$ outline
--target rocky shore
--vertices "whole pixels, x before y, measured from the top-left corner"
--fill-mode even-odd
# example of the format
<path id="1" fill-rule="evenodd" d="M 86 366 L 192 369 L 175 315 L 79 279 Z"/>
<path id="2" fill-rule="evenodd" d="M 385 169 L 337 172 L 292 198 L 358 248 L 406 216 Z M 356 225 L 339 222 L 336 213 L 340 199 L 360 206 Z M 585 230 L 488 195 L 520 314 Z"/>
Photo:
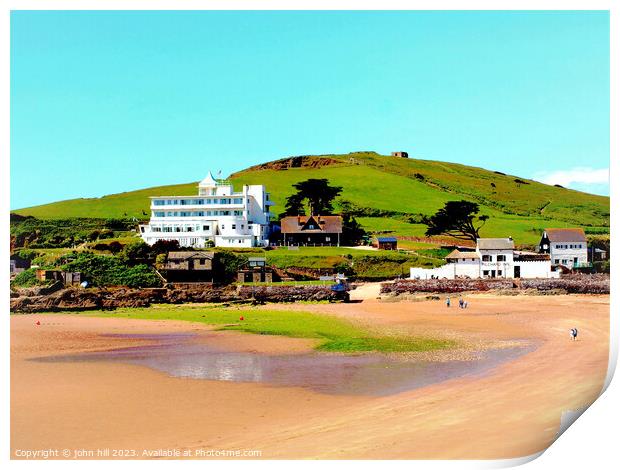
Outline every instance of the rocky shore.
<path id="1" fill-rule="evenodd" d="M 499 291 L 507 291 L 507 293 L 517 293 L 527 291 L 534 291 L 539 293 L 586 294 L 610 294 L 610 279 L 608 275 L 597 274 L 593 275 L 579 275 L 567 276 L 557 279 L 429 279 L 398 280 L 392 283 L 382 283 L 380 293 L 388 295 L 395 295 L 421 293 L 449 293 Z"/>
<path id="2" fill-rule="evenodd" d="M 243 302 L 284 302 L 307 301 L 329 301 L 336 300 L 336 294 L 327 286 L 306 285 L 302 286 L 233 286 L 219 287 L 203 284 L 186 284 L 163 288 L 132 289 L 128 288 L 65 288 L 50 293 L 45 289 L 37 288 L 21 289 L 11 292 L 10 311 L 17 313 L 30 313 L 50 311 L 72 311 L 110 309 L 125 307 L 147 307 L 156 304 Z"/>

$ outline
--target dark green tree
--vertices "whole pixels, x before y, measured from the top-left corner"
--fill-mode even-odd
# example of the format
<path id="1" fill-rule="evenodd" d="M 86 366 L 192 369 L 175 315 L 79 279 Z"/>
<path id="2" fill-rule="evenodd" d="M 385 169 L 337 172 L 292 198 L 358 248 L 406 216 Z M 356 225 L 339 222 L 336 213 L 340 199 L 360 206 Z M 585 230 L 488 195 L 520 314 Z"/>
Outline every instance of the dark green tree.
<path id="1" fill-rule="evenodd" d="M 287 198 L 284 215 L 301 215 L 307 212 L 311 215 L 329 214 L 333 212 L 332 202 L 342 191 L 342 187 L 330 186 L 327 179 L 309 179 L 292 185 L 298 191 Z"/>
<path id="2" fill-rule="evenodd" d="M 366 234 L 366 232 L 353 216 L 347 213 L 343 213 L 342 216 L 343 223 L 341 243 L 346 246 L 347 245 L 351 246 L 359 244 L 362 240 Z"/>
<path id="3" fill-rule="evenodd" d="M 459 201 L 449 201 L 431 217 L 424 217 L 422 221 L 427 227 L 426 236 L 443 235 L 447 235 L 458 239 L 475 241 L 480 238 L 479 231 L 488 219 L 489 217 L 485 215 L 477 216 L 479 209 L 478 204 L 468 201 L 463 200 Z"/>

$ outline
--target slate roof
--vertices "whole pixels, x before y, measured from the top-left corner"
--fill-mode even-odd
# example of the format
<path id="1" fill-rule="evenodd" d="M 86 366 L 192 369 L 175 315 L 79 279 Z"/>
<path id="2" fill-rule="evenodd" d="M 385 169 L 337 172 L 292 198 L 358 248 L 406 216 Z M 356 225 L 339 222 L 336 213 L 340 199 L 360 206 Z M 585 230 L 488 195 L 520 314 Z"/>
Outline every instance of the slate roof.
<path id="1" fill-rule="evenodd" d="M 544 230 L 550 242 L 587 242 L 587 240 L 583 229 L 579 228 L 549 228 Z"/>
<path id="2" fill-rule="evenodd" d="M 280 222 L 281 226 L 281 232 L 285 234 L 312 233 L 342 233 L 342 217 L 338 216 L 324 216 L 318 215 L 316 216 L 289 216 L 282 218 Z M 314 225 L 318 228 L 312 229 L 304 228 L 309 221 L 310 217 L 317 223 Z"/>
<path id="3" fill-rule="evenodd" d="M 175 251 L 168 253 L 168 259 L 182 260 L 194 258 L 203 259 L 213 259 L 214 256 L 214 252 L 196 251 Z"/>
<path id="4" fill-rule="evenodd" d="M 510 250 L 514 249 L 514 241 L 510 238 L 478 238 L 477 243 L 478 249 L 487 250 Z"/>

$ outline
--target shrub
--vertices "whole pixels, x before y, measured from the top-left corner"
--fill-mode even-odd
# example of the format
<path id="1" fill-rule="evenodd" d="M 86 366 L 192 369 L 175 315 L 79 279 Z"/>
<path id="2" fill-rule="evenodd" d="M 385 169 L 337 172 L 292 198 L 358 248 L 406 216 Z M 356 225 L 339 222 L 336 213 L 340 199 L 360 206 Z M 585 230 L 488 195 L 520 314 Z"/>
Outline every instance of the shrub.
<path id="1" fill-rule="evenodd" d="M 24 271 L 20 273 L 15 277 L 11 283 L 11 286 L 26 287 L 30 287 L 42 284 L 36 277 L 36 270 L 32 268 Z"/>
<path id="2" fill-rule="evenodd" d="M 161 282 L 159 278 L 149 266 L 142 264 L 129 267 L 116 257 L 80 253 L 75 260 L 69 262 L 60 268 L 66 271 L 75 271 L 79 272 L 95 286 L 117 286 L 140 287 L 154 287 L 159 286 Z"/>
<path id="3" fill-rule="evenodd" d="M 171 251 L 179 250 L 180 246 L 178 240 L 159 240 L 151 246 L 152 252 L 158 254 L 163 253 L 167 253 Z"/>
<path id="4" fill-rule="evenodd" d="M 219 251 L 215 253 L 213 261 L 213 274 L 215 279 L 219 279 L 226 283 L 229 283 L 233 281 L 238 271 L 247 261 L 247 256 L 239 253 L 235 253 L 228 251 Z"/>
<path id="5" fill-rule="evenodd" d="M 137 240 L 126 245 L 119 254 L 119 259 L 129 265 L 134 265 L 143 263 L 150 264 L 153 262 L 155 255 L 150 246 L 142 240 Z"/>
<path id="6" fill-rule="evenodd" d="M 115 254 L 118 253 L 123 250 L 123 246 L 120 242 L 116 241 L 114 241 L 108 244 L 108 249 L 111 253 Z"/>

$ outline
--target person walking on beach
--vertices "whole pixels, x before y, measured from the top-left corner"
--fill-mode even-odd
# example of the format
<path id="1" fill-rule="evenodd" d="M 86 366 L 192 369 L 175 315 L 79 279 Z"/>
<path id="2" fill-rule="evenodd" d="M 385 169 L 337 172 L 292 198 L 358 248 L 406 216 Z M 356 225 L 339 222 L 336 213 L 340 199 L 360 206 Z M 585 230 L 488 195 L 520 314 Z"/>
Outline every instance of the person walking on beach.
<path id="1" fill-rule="evenodd" d="M 573 341 L 577 341 L 576 340 L 578 334 L 578 332 L 577 328 L 572 328 L 571 331 L 571 337 Z"/>
<path id="2" fill-rule="evenodd" d="M 464 302 L 462 298 L 459 298 L 459 308 L 463 308 L 463 306 Z"/>
<path id="3" fill-rule="evenodd" d="M 450 297 L 447 297 L 446 300 L 446 306 L 449 308 L 451 304 L 451 300 Z"/>
<path id="4" fill-rule="evenodd" d="M 463 303 L 463 307 L 465 310 L 468 306 L 468 303 L 469 302 L 465 301 Z"/>

